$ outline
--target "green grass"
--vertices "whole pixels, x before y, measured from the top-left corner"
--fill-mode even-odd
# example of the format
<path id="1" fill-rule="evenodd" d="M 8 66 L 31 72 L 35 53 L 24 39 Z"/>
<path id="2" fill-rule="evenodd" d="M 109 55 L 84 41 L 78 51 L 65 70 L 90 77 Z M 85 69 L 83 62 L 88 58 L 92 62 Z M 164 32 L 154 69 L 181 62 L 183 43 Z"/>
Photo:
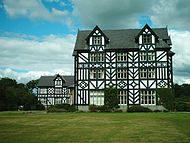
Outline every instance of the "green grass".
<path id="1" fill-rule="evenodd" d="M 0 143 L 51 143 L 86 142 L 92 142 L 96 143 L 101 142 L 122 142 L 126 143 L 143 142 L 165 142 L 169 143 L 180 142 L 178 143 L 186 142 L 190 142 L 190 113 L 55 113 L 35 112 L 30 113 L 16 112 L 0 112 Z"/>

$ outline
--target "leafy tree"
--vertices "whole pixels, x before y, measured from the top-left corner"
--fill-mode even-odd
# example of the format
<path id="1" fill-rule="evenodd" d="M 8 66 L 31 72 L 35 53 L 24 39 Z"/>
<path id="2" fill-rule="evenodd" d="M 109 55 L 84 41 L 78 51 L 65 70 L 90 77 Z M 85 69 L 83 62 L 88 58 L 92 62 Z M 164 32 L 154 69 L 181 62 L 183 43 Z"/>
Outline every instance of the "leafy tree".
<path id="1" fill-rule="evenodd" d="M 18 107 L 22 105 L 24 108 L 24 110 L 43 109 L 43 105 L 37 100 L 37 97 L 32 94 L 25 84 L 19 83 L 21 84 L 17 84 L 16 80 L 8 78 L 3 78 L 1 79 L 0 80 L 0 111 L 11 110 L 17 110 Z"/>
<path id="2" fill-rule="evenodd" d="M 174 95 L 172 92 L 172 89 L 166 88 L 159 88 L 161 89 L 157 89 L 157 93 L 159 98 L 160 98 L 160 101 L 159 102 L 167 109 L 171 111 L 174 110 L 174 98 L 175 100 Z"/>
<path id="3" fill-rule="evenodd" d="M 39 79 L 35 79 L 37 80 L 32 80 L 27 83 L 26 85 L 30 92 L 33 93 L 34 90 L 37 89 L 37 85 L 39 81 Z"/>
<path id="4" fill-rule="evenodd" d="M 114 110 L 120 106 L 118 106 L 119 100 L 117 94 L 118 92 L 116 88 L 110 87 L 112 88 L 106 88 L 104 91 L 104 103 L 107 108 L 111 110 Z"/>

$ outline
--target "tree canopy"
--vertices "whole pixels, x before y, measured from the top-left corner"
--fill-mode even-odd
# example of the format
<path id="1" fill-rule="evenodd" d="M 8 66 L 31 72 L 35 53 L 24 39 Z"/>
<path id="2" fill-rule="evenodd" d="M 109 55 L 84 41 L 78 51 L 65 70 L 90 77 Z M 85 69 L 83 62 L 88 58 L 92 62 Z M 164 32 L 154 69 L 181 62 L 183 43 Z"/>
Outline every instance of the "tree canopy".
<path id="1" fill-rule="evenodd" d="M 1 79 L 0 80 L 0 111 L 13 110 L 18 110 L 19 107 L 22 106 L 24 110 L 32 110 L 42 108 L 43 110 L 43 105 L 38 101 L 36 96 L 33 95 L 31 91 L 26 85 L 21 83 L 17 83 L 16 80 L 8 78 L 3 78 Z"/>

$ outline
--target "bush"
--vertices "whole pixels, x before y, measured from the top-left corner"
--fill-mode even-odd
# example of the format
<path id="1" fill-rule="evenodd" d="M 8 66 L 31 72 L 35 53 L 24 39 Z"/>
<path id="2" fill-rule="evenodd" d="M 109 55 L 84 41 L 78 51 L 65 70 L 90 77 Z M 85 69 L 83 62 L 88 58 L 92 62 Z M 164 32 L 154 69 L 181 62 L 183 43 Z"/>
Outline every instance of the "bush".
<path id="1" fill-rule="evenodd" d="M 76 110 L 75 106 L 74 105 L 66 104 L 57 104 L 48 108 L 47 112 L 75 112 Z"/>
<path id="2" fill-rule="evenodd" d="M 185 111 L 185 105 L 186 107 L 185 102 L 181 101 L 180 101 L 175 103 L 175 107 L 177 111 Z"/>
<path id="3" fill-rule="evenodd" d="M 93 104 L 94 105 L 89 105 L 89 111 L 92 112 L 97 112 L 98 110 L 98 106 L 97 106 Z"/>
<path id="4" fill-rule="evenodd" d="M 100 106 L 97 107 L 99 113 L 100 112 L 111 112 L 111 109 L 108 108 L 108 106 L 104 105 Z"/>
<path id="5" fill-rule="evenodd" d="M 130 112 L 152 112 L 149 108 L 138 105 L 134 105 L 134 106 L 129 107 L 127 111 Z"/>
<path id="6" fill-rule="evenodd" d="M 186 108 L 185 106 L 186 110 L 186 111 L 190 112 L 190 102 L 186 102 Z"/>
<path id="7" fill-rule="evenodd" d="M 179 101 L 175 103 L 176 112 L 177 111 L 188 111 L 189 113 L 190 109 L 190 102 L 187 102 Z"/>
<path id="8" fill-rule="evenodd" d="M 107 107 L 109 106 L 104 105 L 100 106 L 94 105 L 89 105 L 89 111 L 92 112 L 111 112 L 112 110 Z"/>

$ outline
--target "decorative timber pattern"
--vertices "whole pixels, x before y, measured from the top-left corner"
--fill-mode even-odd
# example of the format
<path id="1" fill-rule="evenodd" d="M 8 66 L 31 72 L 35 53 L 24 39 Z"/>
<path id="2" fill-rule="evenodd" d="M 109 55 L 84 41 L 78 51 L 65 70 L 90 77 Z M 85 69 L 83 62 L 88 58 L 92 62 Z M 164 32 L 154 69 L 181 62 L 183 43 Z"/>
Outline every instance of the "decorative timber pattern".
<path id="1" fill-rule="evenodd" d="M 171 52 L 171 41 L 166 28 L 157 28 L 151 29 L 147 24 L 141 29 L 108 30 L 102 30 L 97 26 L 91 31 L 89 30 L 79 31 L 77 37 L 73 54 L 75 61 L 75 105 L 87 105 L 92 104 L 99 105 L 103 105 L 104 97 L 104 89 L 112 87 L 118 89 L 119 105 L 123 105 L 127 106 L 132 105 L 156 105 L 157 101 L 156 92 L 156 88 L 172 88 L 173 84 L 172 56 L 176 53 Z"/>
<path id="2" fill-rule="evenodd" d="M 70 104 L 74 104 L 74 77 L 72 76 L 61 76 L 58 74 L 59 75 L 51 76 L 43 76 L 41 77 L 37 86 L 38 88 L 37 97 L 38 95 L 38 100 L 41 101 L 42 104 L 47 107 L 52 105 L 59 104 L 67 103 Z"/>

